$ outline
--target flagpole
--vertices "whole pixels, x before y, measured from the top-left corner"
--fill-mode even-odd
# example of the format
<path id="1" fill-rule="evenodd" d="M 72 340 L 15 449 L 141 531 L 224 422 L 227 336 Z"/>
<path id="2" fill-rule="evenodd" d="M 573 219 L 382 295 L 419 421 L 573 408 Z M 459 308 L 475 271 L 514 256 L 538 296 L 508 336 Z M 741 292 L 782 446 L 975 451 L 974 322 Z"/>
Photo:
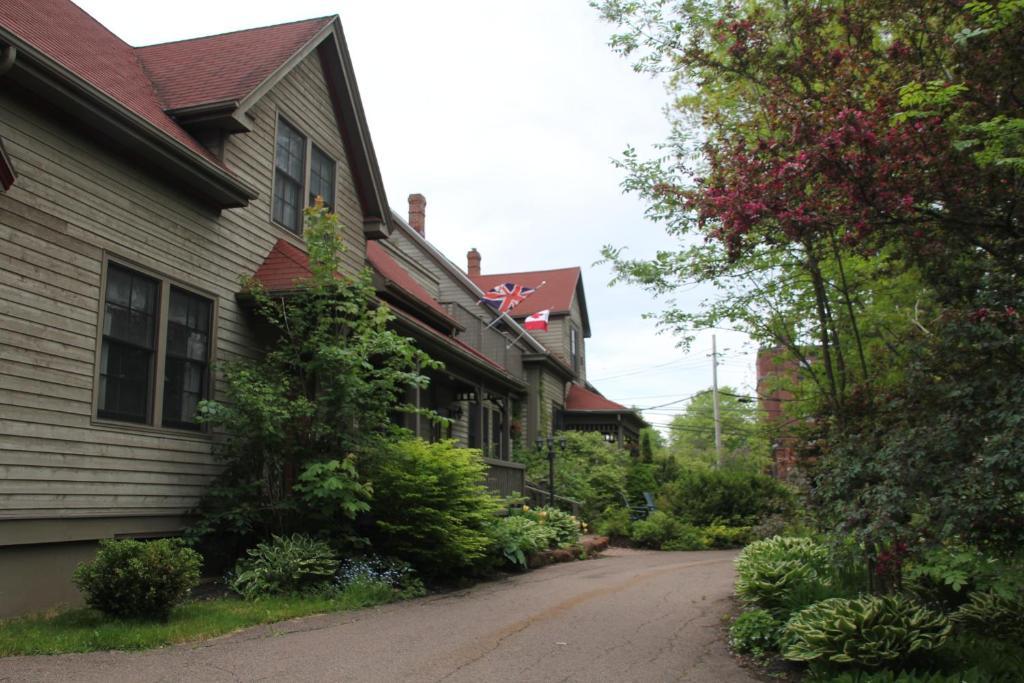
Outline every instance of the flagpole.
<path id="1" fill-rule="evenodd" d="M 510 342 L 506 344 L 506 350 L 512 347 L 517 342 L 525 335 L 527 331 L 524 326 L 521 332 L 515 339 Z"/>

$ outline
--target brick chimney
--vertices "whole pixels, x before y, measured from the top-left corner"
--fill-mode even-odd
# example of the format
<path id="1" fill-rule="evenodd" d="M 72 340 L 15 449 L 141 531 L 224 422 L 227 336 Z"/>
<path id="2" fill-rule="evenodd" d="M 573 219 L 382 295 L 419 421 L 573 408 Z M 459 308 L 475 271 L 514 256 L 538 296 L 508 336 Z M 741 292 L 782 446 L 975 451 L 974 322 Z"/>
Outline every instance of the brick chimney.
<path id="1" fill-rule="evenodd" d="M 408 219 L 409 225 L 421 235 L 425 237 L 425 212 L 426 200 L 423 194 L 415 193 L 408 196 L 408 202 L 409 207 L 408 214 Z"/>
<path id="2" fill-rule="evenodd" d="M 467 263 L 468 265 L 467 272 L 470 277 L 476 277 L 481 275 L 481 255 L 474 246 L 467 254 Z"/>

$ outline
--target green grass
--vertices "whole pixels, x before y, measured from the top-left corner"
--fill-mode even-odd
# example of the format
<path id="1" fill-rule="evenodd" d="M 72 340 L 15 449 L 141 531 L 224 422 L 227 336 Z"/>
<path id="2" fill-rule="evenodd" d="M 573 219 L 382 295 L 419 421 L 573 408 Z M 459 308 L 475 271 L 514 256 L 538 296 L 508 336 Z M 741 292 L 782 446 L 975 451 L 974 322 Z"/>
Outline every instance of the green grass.
<path id="1" fill-rule="evenodd" d="M 242 628 L 310 615 L 350 610 L 390 602 L 397 598 L 396 591 L 384 583 L 355 584 L 344 591 L 330 597 L 312 596 L 292 596 L 265 598 L 257 601 L 246 601 L 236 598 L 221 598 L 187 603 L 175 608 L 167 622 L 111 619 L 92 609 L 77 609 L 0 621 L 0 656 L 51 654 L 105 650 L 140 650 L 222 635 Z"/>

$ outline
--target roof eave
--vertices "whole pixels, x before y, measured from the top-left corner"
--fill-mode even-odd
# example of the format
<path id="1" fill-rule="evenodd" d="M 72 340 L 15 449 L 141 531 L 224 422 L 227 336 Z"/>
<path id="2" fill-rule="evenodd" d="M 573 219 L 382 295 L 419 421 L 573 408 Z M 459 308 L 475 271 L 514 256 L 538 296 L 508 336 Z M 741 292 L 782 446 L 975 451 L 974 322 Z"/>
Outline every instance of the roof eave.
<path id="1" fill-rule="evenodd" d="M 591 332 L 589 316 L 586 304 L 585 293 L 582 276 L 582 270 L 580 270 L 577 280 L 575 292 L 579 299 L 581 318 L 583 329 L 583 334 L 584 338 L 591 338 Z"/>
<path id="2" fill-rule="evenodd" d="M 548 352 L 546 351 L 539 353 L 523 353 L 523 364 L 539 363 L 544 365 L 551 369 L 556 370 L 559 375 L 565 379 L 569 380 L 575 378 L 575 374 L 569 366 L 564 365 Z"/>
<path id="3" fill-rule="evenodd" d="M 397 323 L 404 330 L 416 339 L 423 349 L 429 353 L 433 350 L 457 359 L 462 362 L 467 363 L 493 381 L 520 392 L 526 389 L 525 382 L 460 348 L 438 333 L 423 334 L 424 330 L 413 322 L 410 314 L 392 309 Z"/>
<path id="4" fill-rule="evenodd" d="M 241 208 L 259 196 L 256 190 L 179 142 L 86 81 L 7 31 L 0 27 L 0 42 L 15 47 L 19 55 L 10 71 L 4 77 L 20 83 L 48 101 L 74 114 L 78 119 L 123 143 L 128 149 L 154 163 L 157 168 L 183 181 L 195 192 L 218 208 Z"/>
<path id="5" fill-rule="evenodd" d="M 429 321 L 442 326 L 450 330 L 464 331 L 466 328 L 453 319 L 426 305 L 415 295 L 408 291 L 399 284 L 383 275 L 378 273 L 383 283 L 385 289 L 389 294 L 415 310 L 421 316 L 429 319 Z"/>

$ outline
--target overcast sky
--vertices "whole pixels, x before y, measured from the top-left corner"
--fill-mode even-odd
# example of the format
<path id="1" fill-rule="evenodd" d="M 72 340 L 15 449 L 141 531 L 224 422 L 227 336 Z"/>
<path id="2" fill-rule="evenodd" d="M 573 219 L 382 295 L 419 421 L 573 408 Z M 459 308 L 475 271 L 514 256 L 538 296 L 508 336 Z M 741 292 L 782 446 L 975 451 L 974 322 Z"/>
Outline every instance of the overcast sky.
<path id="1" fill-rule="evenodd" d="M 587 340 L 588 377 L 609 399 L 643 408 L 668 403 L 711 386 L 710 332 L 701 335 L 687 356 L 640 314 L 658 310 L 660 304 L 633 286 L 608 287 L 610 268 L 596 265 L 603 243 L 629 247 L 629 253 L 642 257 L 671 244 L 660 227 L 643 219 L 643 204 L 620 191 L 622 173 L 610 164 L 630 143 L 645 152 L 669 131 L 661 110 L 668 99 L 660 83 L 634 73 L 627 62 L 606 47 L 612 31 L 583 0 L 432 0 L 291 0 L 275 3 L 227 0 L 179 0 L 163 3 L 128 0 L 79 0 L 78 4 L 128 43 L 137 46 L 333 14 L 341 17 L 390 204 L 404 216 L 408 194 L 419 191 L 427 197 L 426 236 L 460 266 L 470 246 L 480 249 L 483 273 L 582 266 L 593 337 Z M 754 381 L 753 350 L 738 334 L 718 330 L 721 381 L 751 394 Z M 651 423 L 665 423 L 680 405 L 644 411 Z M 693 306 L 705 292 L 695 289 L 679 297 L 680 304 Z"/>

